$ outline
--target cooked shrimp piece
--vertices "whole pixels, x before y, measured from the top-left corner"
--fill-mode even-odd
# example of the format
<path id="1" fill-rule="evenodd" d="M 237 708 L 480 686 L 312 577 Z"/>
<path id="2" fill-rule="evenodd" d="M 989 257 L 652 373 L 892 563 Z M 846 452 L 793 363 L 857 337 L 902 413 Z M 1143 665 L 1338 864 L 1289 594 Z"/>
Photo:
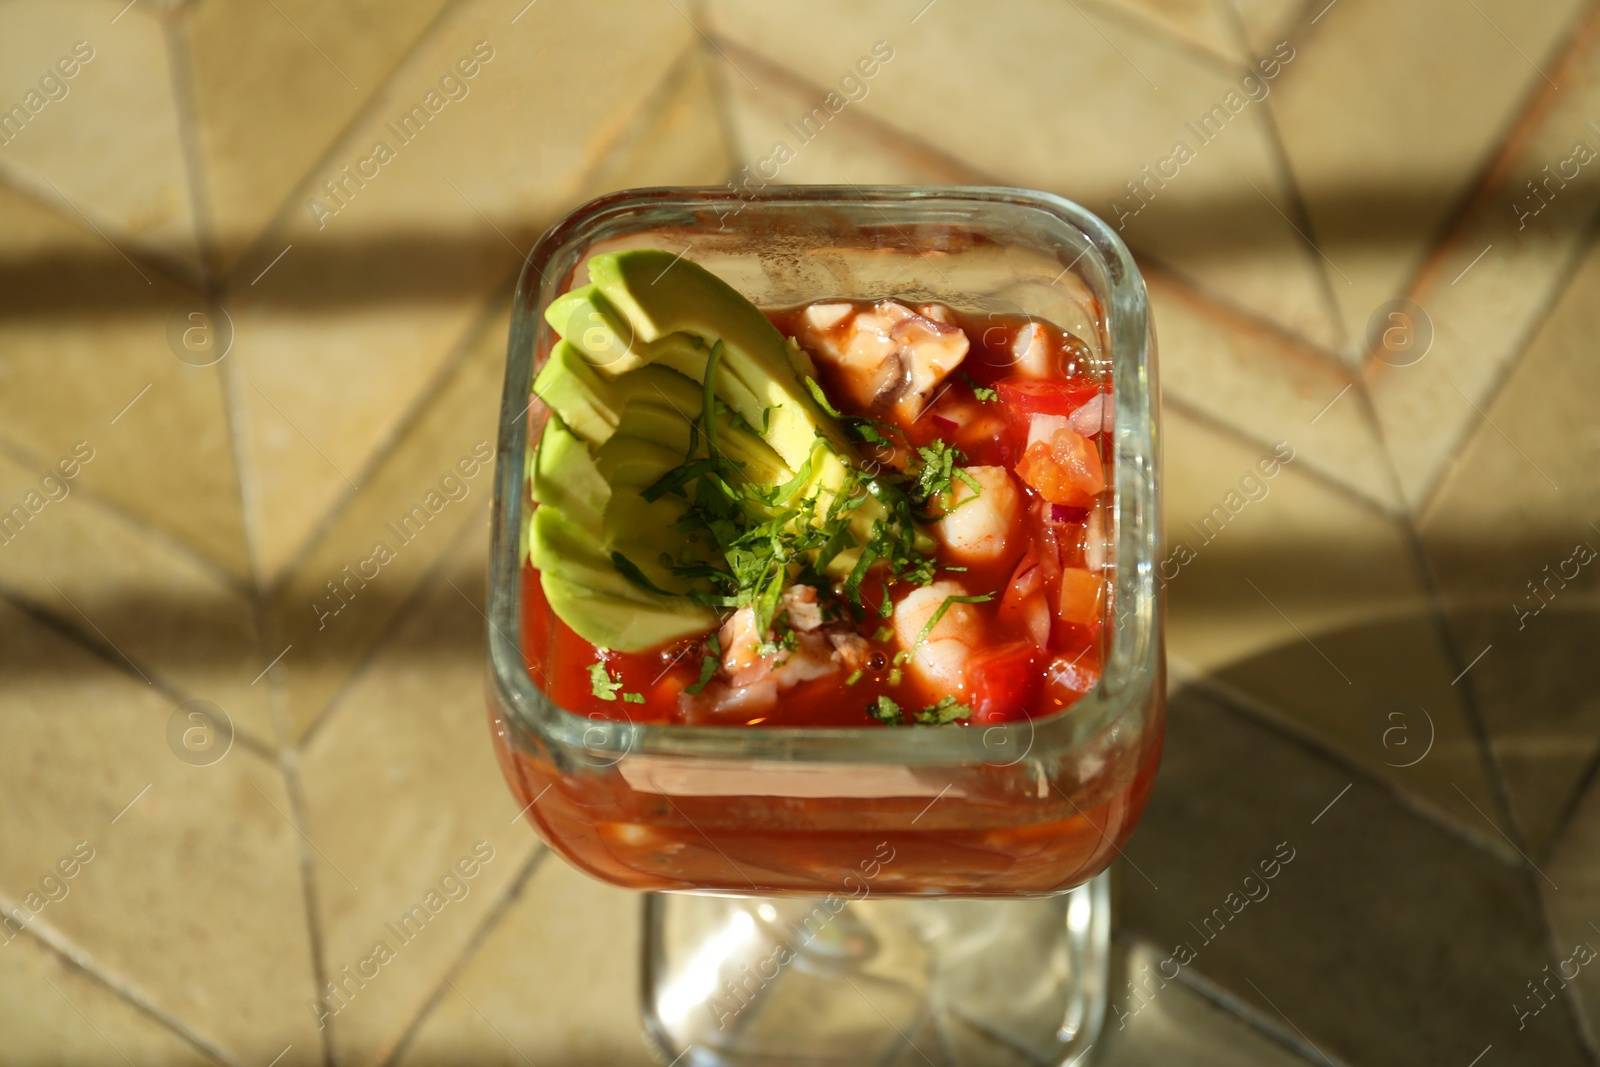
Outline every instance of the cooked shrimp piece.
<path id="1" fill-rule="evenodd" d="M 941 580 L 911 591 L 897 602 L 893 618 L 895 636 L 902 650 L 910 653 L 909 668 L 915 676 L 943 695 L 957 695 L 964 689 L 966 664 L 983 639 L 981 617 L 971 604 L 951 602 L 925 637 L 923 631 L 949 598 L 968 595 L 966 591 L 956 580 Z"/>
<path id="2" fill-rule="evenodd" d="M 818 602 L 816 589 L 810 585 L 797 584 L 786 589 L 782 594 L 781 601 L 792 629 L 802 632 L 810 631 L 818 628 L 824 623 L 822 611 Z"/>
<path id="3" fill-rule="evenodd" d="M 934 532 L 956 557 L 965 562 L 993 562 L 1018 549 L 1019 541 L 1015 536 L 1021 513 L 1021 496 L 1009 472 L 1002 466 L 973 466 L 960 469 L 979 487 L 975 490 L 965 477 L 953 479 L 949 505 L 944 514 L 933 526 Z"/>
<path id="4" fill-rule="evenodd" d="M 895 301 L 883 300 L 863 309 L 833 303 L 813 305 L 802 314 L 802 342 L 815 359 L 832 368 L 854 407 L 892 409 L 903 418 L 915 419 L 950 372 L 966 357 L 970 342 L 961 328 L 915 311 Z M 852 315 L 840 315 L 840 307 L 848 307 Z"/>
<path id="5" fill-rule="evenodd" d="M 834 649 L 834 657 L 847 669 L 852 671 L 864 668 L 871 653 L 871 645 L 863 636 L 851 631 L 830 632 L 827 637 Z"/>
<path id="6" fill-rule="evenodd" d="M 797 636 L 796 648 L 773 655 L 772 676 L 780 690 L 787 689 L 801 682 L 825 676 L 838 670 L 840 664 L 834 659 L 832 645 L 824 635 L 817 633 L 802 633 Z"/>
<path id="7" fill-rule="evenodd" d="M 761 662 L 760 646 L 764 641 L 764 635 L 758 631 L 753 607 L 746 606 L 738 609 L 732 614 L 718 631 L 718 637 L 722 651 L 721 664 L 723 671 L 731 677 L 736 676 Z"/>

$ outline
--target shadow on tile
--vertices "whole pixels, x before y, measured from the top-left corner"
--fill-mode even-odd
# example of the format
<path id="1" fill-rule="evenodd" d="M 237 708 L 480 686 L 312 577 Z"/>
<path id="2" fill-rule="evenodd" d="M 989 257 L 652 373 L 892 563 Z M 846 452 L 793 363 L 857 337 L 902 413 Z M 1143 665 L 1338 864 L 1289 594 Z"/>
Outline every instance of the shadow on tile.
<path id="1" fill-rule="evenodd" d="M 1149 808 L 1118 873 L 1119 917 L 1128 932 L 1162 949 L 1153 972 L 1134 975 L 1156 1001 L 1171 994 L 1171 973 L 1189 968 L 1289 1042 L 1352 1064 L 1470 1063 L 1492 1043 L 1498 1061 L 1551 1065 L 1588 1063 L 1569 1003 L 1559 998 L 1534 1019 L 1519 1019 L 1518 1008 L 1551 957 L 1534 872 L 1490 855 L 1398 802 L 1392 791 L 1333 759 L 1294 743 L 1206 694 L 1187 688 L 1172 696 L 1166 756 Z"/>

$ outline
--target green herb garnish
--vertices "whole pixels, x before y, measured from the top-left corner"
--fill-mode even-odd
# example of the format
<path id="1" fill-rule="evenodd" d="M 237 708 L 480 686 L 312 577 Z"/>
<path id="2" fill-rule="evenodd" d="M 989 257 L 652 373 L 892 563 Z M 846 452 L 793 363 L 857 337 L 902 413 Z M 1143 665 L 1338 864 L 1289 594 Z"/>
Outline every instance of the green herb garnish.
<path id="1" fill-rule="evenodd" d="M 914 721 L 920 725 L 947 725 L 970 717 L 973 713 L 970 707 L 956 701 L 955 697 L 946 695 L 935 704 L 924 708 L 913 714 Z"/>
<path id="2" fill-rule="evenodd" d="M 617 691 L 622 687 L 622 681 L 612 678 L 604 662 L 597 662 L 590 665 L 588 670 L 591 680 L 591 687 L 592 695 L 603 701 L 613 702 L 617 700 Z"/>
<path id="3" fill-rule="evenodd" d="M 868 714 L 887 725 L 897 726 L 904 725 L 904 720 L 902 710 L 896 701 L 886 695 L 880 695 L 872 702 L 867 705 Z"/>

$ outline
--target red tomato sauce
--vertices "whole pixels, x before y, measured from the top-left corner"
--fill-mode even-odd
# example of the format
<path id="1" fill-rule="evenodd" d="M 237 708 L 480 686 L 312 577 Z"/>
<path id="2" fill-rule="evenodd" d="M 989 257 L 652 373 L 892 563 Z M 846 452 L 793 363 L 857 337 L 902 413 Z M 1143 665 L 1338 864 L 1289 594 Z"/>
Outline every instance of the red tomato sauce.
<path id="1" fill-rule="evenodd" d="M 1094 497 L 1068 496 L 1074 503 L 1053 503 L 1019 477 L 1024 503 L 1021 531 L 997 561 L 980 565 L 954 559 L 942 544 L 937 551 L 940 578 L 957 578 L 970 594 L 995 594 L 989 602 L 972 605 L 981 619 L 985 642 L 970 659 L 963 703 L 973 708 L 972 722 L 981 724 L 1048 715 L 1070 705 L 1096 685 L 1102 670 L 1110 570 L 1091 571 L 1087 547 Z M 914 421 L 894 418 L 881 411 L 852 409 L 830 367 L 818 360 L 818 379 L 833 405 L 846 416 L 868 416 L 893 423 L 913 448 L 941 440 L 962 450 L 964 466 L 1002 466 L 1016 474 L 1020 464 L 1040 459 L 1026 444 L 1032 415 L 1065 416 L 1110 388 L 1109 381 L 1091 376 L 1084 343 L 1044 323 L 1058 373 L 1049 379 L 1017 376 L 1012 346 L 1032 324 L 1028 318 L 953 314 L 971 348 Z M 679 695 L 701 677 L 702 641 L 696 638 L 638 654 L 599 650 L 550 613 L 534 568 L 523 566 L 524 653 L 528 666 L 555 704 L 579 715 L 645 723 L 683 723 Z M 872 643 L 873 655 L 852 685 L 843 671 L 786 689 L 775 708 L 753 717 L 738 715 L 718 721 L 726 726 L 838 727 L 883 725 L 867 711 L 882 694 L 909 711 L 933 704 L 939 698 L 908 671 L 895 669 L 896 640 L 876 611 L 883 596 L 883 578 L 870 576 L 862 587 L 865 617 L 855 629 Z M 622 693 L 642 695 L 642 702 L 596 696 L 590 668 L 601 661 Z M 802 307 L 766 313 L 784 336 L 799 336 Z M 1096 452 L 1107 486 L 1112 478 L 1107 433 L 1076 442 Z M 1073 473 L 1051 467 L 1035 477 L 1051 487 Z M 1039 596 L 1044 597 L 1049 621 L 1041 626 Z"/>

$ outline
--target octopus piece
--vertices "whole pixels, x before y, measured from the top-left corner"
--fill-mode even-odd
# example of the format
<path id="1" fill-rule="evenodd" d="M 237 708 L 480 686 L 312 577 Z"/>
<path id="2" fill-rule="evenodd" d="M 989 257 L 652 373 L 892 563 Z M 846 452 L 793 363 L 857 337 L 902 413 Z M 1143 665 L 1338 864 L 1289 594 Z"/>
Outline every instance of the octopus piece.
<path id="1" fill-rule="evenodd" d="M 831 368 L 853 406 L 864 409 L 889 410 L 908 421 L 919 416 L 945 378 L 964 360 L 970 344 L 960 327 L 914 310 L 896 301 L 882 300 L 864 308 L 838 303 L 811 305 L 802 315 L 802 341 L 815 359 Z M 950 313 L 940 305 L 926 305 L 924 309 L 948 318 Z"/>

